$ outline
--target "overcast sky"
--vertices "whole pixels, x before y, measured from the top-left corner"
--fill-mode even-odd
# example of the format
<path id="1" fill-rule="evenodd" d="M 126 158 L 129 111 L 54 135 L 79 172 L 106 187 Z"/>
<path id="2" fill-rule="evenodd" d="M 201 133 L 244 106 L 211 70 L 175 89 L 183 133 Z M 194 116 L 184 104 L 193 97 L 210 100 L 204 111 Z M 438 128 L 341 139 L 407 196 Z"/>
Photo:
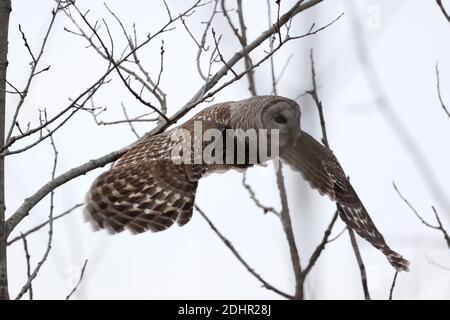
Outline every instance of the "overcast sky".
<path id="1" fill-rule="evenodd" d="M 439 62 L 443 98 L 450 104 L 450 27 L 433 1 L 327 1 L 295 17 L 291 31 L 296 34 L 305 33 L 313 23 L 321 27 L 344 12 L 344 16 L 333 25 L 314 36 L 289 43 L 274 56 L 274 64 L 279 75 L 290 56 L 289 64 L 278 84 L 279 94 L 294 99 L 311 87 L 309 52 L 314 49 L 320 97 L 324 105 L 330 144 L 376 224 L 391 246 L 411 261 L 411 272 L 399 274 L 394 298 L 450 298 L 450 272 L 429 262 L 450 267 L 450 253 L 440 233 L 423 226 L 397 195 L 392 186 L 393 181 L 425 218 L 434 223 L 431 205 L 435 206 L 445 223 L 449 227 L 450 196 L 441 198 L 430 187 L 398 132 L 402 127 L 423 154 L 439 190 L 447 195 L 450 188 L 450 120 L 441 109 L 436 90 L 435 64 Z M 75 299 L 228 298 L 280 298 L 276 294 L 263 288 L 241 265 L 196 212 L 190 222 L 182 228 L 175 226 L 163 232 L 132 235 L 127 232 L 112 236 L 103 231 L 95 232 L 83 219 L 82 209 L 55 223 L 54 243 L 49 259 L 34 282 L 35 297 L 41 299 L 63 299 L 75 283 L 85 259 L 89 259 L 85 277 Z M 210 175 L 199 183 L 197 203 L 256 271 L 272 284 L 287 292 L 294 292 L 294 281 L 287 243 L 278 218 L 255 207 L 241 183 L 241 172 Z M 36 124 L 39 107 L 54 115 L 106 70 L 108 64 L 87 45 L 86 41 L 64 31 L 64 27 L 74 30 L 73 25 L 61 13 L 51 36 L 41 65 L 52 65 L 32 86 L 19 122 Z M 168 115 L 173 114 L 188 101 L 203 83 L 196 70 L 197 46 L 181 24 L 176 24 L 176 29 L 157 38 L 139 53 L 143 64 L 155 78 L 159 70 L 160 39 L 164 39 L 165 53 L 161 88 L 167 93 Z M 97 126 L 91 115 L 81 112 L 54 136 L 60 154 L 57 172 L 62 173 L 73 167 L 127 145 L 136 139 L 127 125 Z M 358 267 L 346 232 L 325 250 L 306 283 L 306 299 L 328 298 L 363 299 Z M 334 212 L 334 203 L 309 188 L 300 175 L 284 168 L 298 248 L 304 265 L 321 238 Z M 13 9 L 10 22 L 8 79 L 18 87 L 24 86 L 29 68 L 29 58 L 18 29 L 20 23 L 33 50 L 37 51 L 49 21 L 53 1 L 12 0 Z M 49 143 L 42 143 L 31 151 L 7 157 L 7 211 L 10 215 L 23 201 L 51 177 L 52 150 Z M 161 1 L 127 1 L 111 0 L 106 3 L 120 18 L 130 33 L 135 22 L 140 39 L 160 28 L 168 19 Z M 101 116 L 104 121 L 122 119 L 121 102 L 132 116 L 146 111 L 122 85 L 115 74 L 113 81 L 101 88 L 94 98 L 95 105 L 108 108 Z M 358 241 L 367 268 L 370 292 L 374 298 L 387 299 L 394 271 L 382 254 L 359 237 Z M 66 184 L 56 192 L 55 215 L 82 201 L 93 179 L 105 169 L 95 170 Z M 266 206 L 280 207 L 273 169 L 271 163 L 266 167 L 248 169 L 248 181 Z M 266 1 L 243 1 L 249 40 L 253 39 L 268 27 Z M 14 297 L 26 280 L 26 268 L 22 245 L 19 241 L 9 249 L 10 295 Z M 89 11 L 91 21 L 106 19 L 111 27 L 118 52 L 124 48 L 125 38 L 101 1 L 77 0 L 78 7 Z M 221 48 L 226 58 L 241 48 L 221 13 L 213 25 L 217 34 L 222 34 Z M 302 127 L 319 139 L 320 129 L 315 107 L 308 97 L 301 97 Z M 45 220 L 48 215 L 49 200 L 45 198 L 15 230 L 15 235 Z M 185 20 L 191 31 L 199 39 L 213 6 L 210 2 Z M 245 78 L 217 94 L 213 102 L 242 99 L 250 95 Z M 44 229 L 29 238 L 32 263 L 39 261 L 47 242 L 47 233 Z M 256 72 L 258 94 L 271 94 L 270 64 L 266 62 Z M 174 15 L 187 8 L 192 1 L 167 0 Z M 375 73 L 362 64 L 358 50 L 365 50 Z M 18 98 L 9 95 L 7 114 L 10 120 Z M 141 134 L 151 130 L 153 123 L 135 125 Z M 266 43 L 253 54 L 260 58 L 269 47 Z M 295 1 L 282 1 L 281 12 L 288 10 Z M 339 220 L 333 234 L 342 230 L 344 224 Z M 205 103 L 197 107 L 194 113 L 209 105 Z M 271 1 L 273 17 L 277 12 Z M 235 8 L 233 0 L 227 7 Z"/>

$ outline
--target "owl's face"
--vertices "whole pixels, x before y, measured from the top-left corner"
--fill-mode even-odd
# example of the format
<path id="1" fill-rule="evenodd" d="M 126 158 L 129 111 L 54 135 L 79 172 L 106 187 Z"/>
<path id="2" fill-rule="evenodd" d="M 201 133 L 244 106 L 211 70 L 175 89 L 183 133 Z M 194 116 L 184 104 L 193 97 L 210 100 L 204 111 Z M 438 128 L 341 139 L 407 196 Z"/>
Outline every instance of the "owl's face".
<path id="1" fill-rule="evenodd" d="M 283 147 L 289 145 L 300 131 L 300 110 L 298 104 L 294 101 L 285 99 L 285 101 L 279 101 L 267 107 L 265 111 L 262 115 L 262 121 L 264 129 L 279 129 L 279 143 L 280 147 Z"/>

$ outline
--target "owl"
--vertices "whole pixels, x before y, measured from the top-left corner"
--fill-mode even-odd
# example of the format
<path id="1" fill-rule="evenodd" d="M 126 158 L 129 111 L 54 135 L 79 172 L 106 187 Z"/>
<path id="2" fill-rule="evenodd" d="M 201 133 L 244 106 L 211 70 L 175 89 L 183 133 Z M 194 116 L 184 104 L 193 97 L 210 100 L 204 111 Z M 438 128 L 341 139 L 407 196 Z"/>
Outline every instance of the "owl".
<path id="1" fill-rule="evenodd" d="M 299 172 L 312 187 L 338 204 L 339 214 L 346 225 L 384 254 L 392 266 L 399 270 L 407 270 L 409 263 L 387 245 L 383 236 L 377 229 L 332 151 L 317 141 L 300 127 L 300 107 L 295 101 L 279 96 L 257 96 L 245 100 L 220 103 L 206 108 L 178 127 L 144 139 L 133 147 L 109 170 L 101 174 L 93 183 L 85 198 L 85 214 L 97 229 L 106 229 L 114 234 L 127 229 L 134 233 L 165 230 L 175 223 L 183 227 L 192 217 L 198 181 L 209 173 L 226 171 L 233 169 L 244 169 L 277 158 Z M 267 152 L 259 152 L 264 148 Z"/>

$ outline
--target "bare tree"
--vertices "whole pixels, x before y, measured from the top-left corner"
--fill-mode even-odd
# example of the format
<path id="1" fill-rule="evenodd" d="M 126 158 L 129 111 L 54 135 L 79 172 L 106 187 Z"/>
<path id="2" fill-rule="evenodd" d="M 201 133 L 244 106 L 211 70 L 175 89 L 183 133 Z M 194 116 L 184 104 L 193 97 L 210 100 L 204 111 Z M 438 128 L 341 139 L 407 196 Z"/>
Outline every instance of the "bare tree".
<path id="1" fill-rule="evenodd" d="M 11 10 L 11 0 L 5 1 L 0 1 L 0 147 L 3 148 L 5 137 L 5 124 L 6 94 L 6 74 L 8 62 L 7 60 L 8 44 L 8 37 L 9 17 Z M 7 266 L 7 249 L 6 244 L 8 235 L 5 218 L 5 212 L 6 208 L 5 201 L 5 188 L 4 184 L 5 178 L 5 173 L 4 158 L 0 156 L 0 300 L 9 299 L 8 289 Z"/>
<path id="2" fill-rule="evenodd" d="M 121 52 L 116 52 L 115 40 L 106 21 L 95 22 L 71 0 L 57 0 L 48 27 L 37 53 L 30 47 L 26 32 L 19 26 L 24 46 L 30 56 L 30 72 L 24 88 L 20 89 L 6 79 L 6 62 L 9 14 L 12 4 L 8 1 L 2 1 L 1 5 L 2 25 L 0 42 L 2 67 L 1 72 L 2 93 L 1 106 L 2 111 L 1 124 L 4 132 L 8 129 L 0 150 L 2 164 L 6 157 L 25 152 L 46 141 L 54 145 L 53 138 L 60 128 L 69 124 L 75 114 L 81 112 L 90 112 L 98 125 L 111 125 L 127 122 L 133 129 L 133 123 L 141 121 L 157 121 L 157 126 L 143 137 L 161 132 L 176 122 L 189 111 L 248 74 L 252 75 L 253 70 L 269 59 L 287 42 L 316 34 L 333 23 L 317 28 L 313 25 L 307 32 L 301 35 L 290 35 L 289 30 L 292 19 L 300 13 L 318 4 L 322 0 L 298 1 L 282 15 L 278 15 L 277 21 L 252 41 L 248 41 L 244 28 L 240 37 L 242 49 L 227 59 L 222 53 L 220 47 L 220 35 L 210 27 L 217 10 L 218 1 L 213 2 L 213 13 L 200 42 L 198 60 L 199 70 L 205 81 L 204 85 L 196 92 L 190 100 L 171 117 L 167 116 L 166 94 L 160 87 L 160 81 L 164 68 L 164 41 L 160 41 L 160 71 L 155 80 L 141 63 L 138 56 L 139 50 L 175 27 L 175 23 L 182 23 L 190 34 L 187 21 L 198 7 L 211 5 L 211 2 L 196 1 L 183 12 L 174 15 L 165 1 L 167 21 L 160 29 L 139 42 L 135 28 L 131 34 L 127 31 L 117 15 L 109 8 L 105 7 L 120 27 L 128 43 L 127 47 Z M 54 28 L 54 22 L 59 15 L 64 15 L 75 25 L 75 30 L 65 29 L 70 33 L 87 41 L 89 46 L 108 62 L 108 67 L 94 82 L 89 85 L 55 115 L 49 116 L 46 110 L 39 111 L 39 124 L 34 127 L 29 125 L 23 126 L 20 120 L 20 112 L 33 82 L 37 77 L 50 70 L 49 66 L 42 66 L 41 60 L 44 55 L 49 36 Z M 9 218 L 5 219 L 4 201 L 2 200 L 0 239 L 0 279 L 1 299 L 8 299 L 6 256 L 7 245 L 21 238 L 26 245 L 26 237 L 46 225 L 50 226 L 49 233 L 49 242 L 42 259 L 34 269 L 30 266 L 28 280 L 17 297 L 18 299 L 29 290 L 32 298 L 32 282 L 50 253 L 54 220 L 64 216 L 71 211 L 53 216 L 53 204 L 51 200 L 49 220 L 8 242 L 9 235 L 40 201 L 50 194 L 51 198 L 58 187 L 79 176 L 116 160 L 128 150 L 129 146 L 87 162 L 57 176 L 53 168 L 52 179 L 23 201 L 22 205 L 10 214 Z M 95 106 L 93 98 L 115 72 L 127 90 L 143 105 L 150 111 L 140 116 L 129 118 L 125 107 L 123 107 L 125 119 L 108 123 L 98 118 L 103 111 Z M 279 36 L 279 41 L 259 60 L 250 63 L 250 53 L 259 47 L 274 35 Z M 19 96 L 19 101 L 14 110 L 13 118 L 8 127 L 4 116 L 6 93 Z M 205 42 L 210 31 L 213 38 L 214 48 L 210 56 L 207 72 L 201 70 L 200 57 L 206 53 Z M 158 106 L 144 98 L 144 92 L 157 100 Z M 245 61 L 245 69 L 237 71 L 236 64 L 241 60 Z M 240 16 L 240 27 L 244 26 L 241 1 L 239 2 Z M 1 170 L 1 185 L 2 191 L 4 186 L 3 170 Z M 31 141 L 27 144 L 16 147 L 18 142 Z M 27 261 L 29 262 L 29 250 L 25 245 Z M 281 38 L 283 25 L 286 27 L 285 36 Z M 231 71 L 232 77 L 226 77 Z M 137 89 L 136 83 L 142 88 Z M 223 65 L 217 69 L 216 65 Z M 0 196 L 4 198 L 1 191 Z"/>
<path id="3" fill-rule="evenodd" d="M 302 33 L 296 35 L 291 28 L 293 19 L 326 0 L 298 0 L 289 9 L 282 6 L 281 1 L 267 1 L 268 26 L 252 39 L 247 31 L 246 14 L 242 0 L 191 0 L 183 11 L 175 13 L 170 4 L 162 0 L 165 22 L 143 38 L 135 25 L 129 30 L 122 21 L 120 15 L 105 4 L 104 12 L 113 22 L 97 18 L 72 0 L 56 0 L 43 37 L 37 50 L 30 45 L 29 36 L 22 26 L 18 26 L 23 47 L 29 58 L 29 73 L 22 87 L 7 80 L 7 57 L 11 0 L 0 0 L 0 255 L 0 300 L 9 299 L 7 260 L 8 247 L 22 242 L 26 264 L 26 281 L 12 297 L 33 299 L 38 289 L 32 285 L 52 251 L 53 235 L 56 221 L 68 216 L 83 204 L 74 202 L 63 212 L 55 212 L 54 197 L 61 186 L 93 170 L 113 163 L 143 139 L 162 132 L 180 120 L 190 111 L 213 100 L 217 94 L 232 85 L 245 83 L 251 96 L 266 94 L 278 95 L 278 83 L 289 63 L 290 58 L 279 65 L 274 57 L 287 43 L 315 36 L 333 26 L 344 14 L 339 11 L 328 23 L 319 26 L 314 23 Z M 238 246 L 231 241 L 197 204 L 196 209 L 211 229 L 242 265 L 263 287 L 287 299 L 305 299 L 305 282 L 327 246 L 347 231 L 358 266 L 365 300 L 370 298 L 366 268 L 355 235 L 350 228 L 335 233 L 340 207 L 330 213 L 330 220 L 308 260 L 302 258 L 302 248 L 296 241 L 296 231 L 292 222 L 293 212 L 289 205 L 284 175 L 280 168 L 274 177 L 281 205 L 279 209 L 259 197 L 243 173 L 242 184 L 257 210 L 278 217 L 289 248 L 290 265 L 294 280 L 292 292 L 283 290 L 260 275 L 238 250 Z M 50 66 L 43 63 L 50 37 L 56 27 L 56 18 L 62 19 L 70 25 L 63 28 L 67 34 L 88 47 L 107 66 L 96 78 L 67 102 L 61 105 L 55 114 L 50 114 L 46 109 L 38 110 L 36 124 L 25 123 L 22 118 L 24 104 L 36 79 L 51 71 Z M 74 118 L 80 114 L 87 114 L 100 127 L 126 124 L 136 139 L 134 143 L 76 166 L 65 172 L 57 174 L 58 150 L 54 139 L 64 127 L 75 125 Z M 170 115 L 168 111 L 168 94 L 162 86 L 165 69 L 167 65 L 165 35 L 178 27 L 194 42 L 197 54 L 192 61 L 203 84 L 193 92 L 191 98 Z M 9 207 L 6 213 L 5 196 L 5 159 L 28 152 L 37 146 L 46 143 L 52 147 L 54 160 L 49 169 L 50 179 L 21 202 L 18 208 Z M 449 201 L 438 185 L 425 157 L 407 131 L 400 117 L 393 111 L 359 33 L 359 23 L 354 16 L 355 41 L 358 45 L 358 53 L 373 92 L 382 100 L 384 116 L 411 155 L 423 175 L 425 182 L 446 209 Z M 107 109 L 96 104 L 96 98 L 101 95 L 101 89 L 111 81 L 118 81 L 125 92 L 142 108 L 138 114 L 124 103 L 120 103 L 123 117 L 108 121 L 104 116 Z M 302 95 L 310 97 L 317 108 L 322 136 L 322 143 L 329 148 L 324 110 L 319 94 L 313 58 L 311 51 L 311 88 Z M 19 225 L 44 200 L 49 200 L 48 218 L 25 232 L 18 232 Z M 33 266 L 28 236 L 48 227 L 48 241 L 38 262 Z M 440 231 L 450 248 L 449 237 L 436 209 L 432 207 L 438 225 L 425 221 L 396 188 L 399 195 L 425 226 Z M 271 70 L 264 76 L 271 79 L 271 87 L 268 93 L 259 89 L 260 80 L 255 74 L 259 67 L 267 62 Z M 150 70 L 141 59 L 142 48 L 153 48 L 159 57 L 154 70 Z M 85 260 L 78 281 L 66 295 L 66 300 L 72 297 L 93 265 Z M 229 55 L 223 42 L 224 35 L 230 35 L 240 47 Z M 18 97 L 17 102 L 12 107 L 12 119 L 5 118 L 7 95 Z M 436 65 L 437 91 L 440 104 L 445 113 L 449 116 L 441 91 L 438 65 Z M 196 16 L 197 10 L 209 9 L 209 18 L 201 23 Z M 136 128 L 137 123 L 149 123 L 153 129 L 142 134 Z M 191 27 L 194 23 L 202 26 L 203 31 L 198 37 Z M 388 295 L 391 300 L 398 276 L 396 272 Z M 215 22 L 222 18 L 228 26 L 223 30 L 216 27 Z M 447 13 L 440 0 L 435 0 L 445 18 L 450 21 Z M 113 27 L 121 31 L 118 35 L 113 33 Z M 276 17 L 272 22 L 273 12 Z M 25 272 L 13 270 L 8 272 Z"/>

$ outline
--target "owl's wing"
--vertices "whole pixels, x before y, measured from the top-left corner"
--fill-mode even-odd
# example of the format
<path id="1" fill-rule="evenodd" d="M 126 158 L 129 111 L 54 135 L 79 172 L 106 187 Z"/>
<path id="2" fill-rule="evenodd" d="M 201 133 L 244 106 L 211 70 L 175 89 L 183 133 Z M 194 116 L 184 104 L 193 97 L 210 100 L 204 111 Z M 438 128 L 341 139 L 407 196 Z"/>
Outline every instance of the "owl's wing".
<path id="1" fill-rule="evenodd" d="M 407 270 L 409 262 L 400 255 L 389 248 L 381 234 L 376 227 L 345 174 L 338 161 L 331 151 L 305 132 L 302 132 L 293 145 L 286 150 L 281 150 L 281 158 L 294 169 L 300 172 L 313 188 L 317 189 L 322 195 L 328 195 L 332 200 L 337 202 L 340 216 L 345 223 L 362 237 L 384 253 L 391 264 L 398 270 Z"/>
<path id="2" fill-rule="evenodd" d="M 135 233 L 140 233 L 148 230 L 155 231 L 162 231 L 173 225 L 176 220 L 179 225 L 185 224 L 191 219 L 198 181 L 209 167 L 204 163 L 176 164 L 171 157 L 171 152 L 174 145 L 170 137 L 170 131 L 151 138 L 129 150 L 112 169 L 103 173 L 95 180 L 86 197 L 86 202 L 85 212 L 88 219 L 93 222 L 95 227 L 108 230 L 114 233 L 121 232 L 126 228 Z M 224 130 L 223 126 L 210 121 L 203 121 L 203 129 L 216 128 L 220 130 Z"/>

